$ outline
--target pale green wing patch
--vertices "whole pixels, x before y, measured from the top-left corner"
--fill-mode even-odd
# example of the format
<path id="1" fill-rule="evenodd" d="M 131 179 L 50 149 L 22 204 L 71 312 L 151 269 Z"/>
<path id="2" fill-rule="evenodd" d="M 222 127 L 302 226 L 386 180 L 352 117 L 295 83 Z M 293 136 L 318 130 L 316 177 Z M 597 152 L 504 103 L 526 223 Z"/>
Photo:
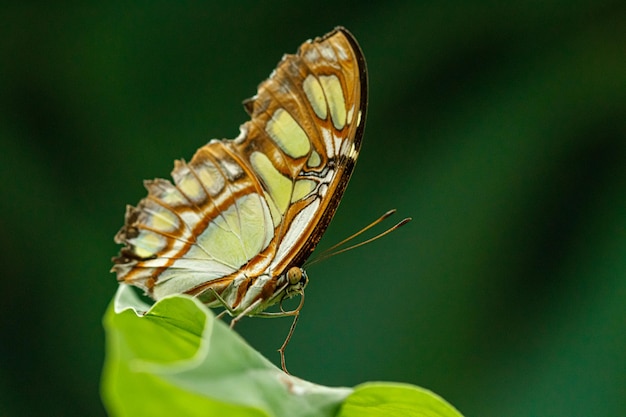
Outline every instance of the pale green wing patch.
<path id="1" fill-rule="evenodd" d="M 273 225 L 271 215 L 265 199 L 257 194 L 253 193 L 242 196 L 236 200 L 234 204 L 219 214 L 196 239 L 196 244 L 192 246 L 186 254 L 173 262 L 169 268 L 163 272 L 154 289 L 155 298 L 159 299 L 171 294 L 181 293 L 214 279 L 226 276 L 236 271 L 265 248 L 273 237 Z"/>

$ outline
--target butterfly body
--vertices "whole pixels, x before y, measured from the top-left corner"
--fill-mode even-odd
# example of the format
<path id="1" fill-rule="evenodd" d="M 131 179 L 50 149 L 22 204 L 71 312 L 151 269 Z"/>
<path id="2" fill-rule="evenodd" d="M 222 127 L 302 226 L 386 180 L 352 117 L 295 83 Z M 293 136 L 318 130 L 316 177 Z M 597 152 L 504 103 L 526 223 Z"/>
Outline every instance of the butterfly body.
<path id="1" fill-rule="evenodd" d="M 295 55 L 285 55 L 268 79 L 259 85 L 256 95 L 243 103 L 251 119 L 240 127 L 240 136 L 232 140 L 213 140 L 199 149 L 190 161 L 176 161 L 172 175 L 173 183 L 162 178 L 144 182 L 149 194 L 136 207 L 128 206 L 124 224 L 114 241 L 125 245 L 114 260 L 113 270 L 120 282 L 135 285 L 157 300 L 169 295 L 183 293 L 196 296 L 211 307 L 225 307 L 233 316 L 262 314 L 268 307 L 303 291 L 309 279 L 301 267 L 314 249 L 335 212 L 352 172 L 360 147 L 364 126 L 367 97 L 367 77 L 364 58 L 354 37 L 342 27 L 324 36 L 302 44 Z"/>

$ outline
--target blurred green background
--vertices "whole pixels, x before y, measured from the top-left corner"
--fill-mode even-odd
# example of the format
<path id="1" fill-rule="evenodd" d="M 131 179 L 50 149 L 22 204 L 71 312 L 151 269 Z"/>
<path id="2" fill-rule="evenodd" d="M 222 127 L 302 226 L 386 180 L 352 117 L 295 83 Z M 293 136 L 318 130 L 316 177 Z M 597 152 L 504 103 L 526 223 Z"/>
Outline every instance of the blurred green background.
<path id="1" fill-rule="evenodd" d="M 293 53 L 301 42 L 343 24 L 357 36 L 367 58 L 370 75 L 369 113 L 362 151 L 350 187 L 320 247 L 327 247 L 394 207 L 414 221 L 383 240 L 311 267 L 305 309 L 286 355 L 291 373 L 320 384 L 350 386 L 369 380 L 403 381 L 426 387 L 443 396 L 468 416 L 617 416 L 626 414 L 626 30 L 626 5 L 623 1 L 431 2 L 407 1 L 366 2 L 327 0 L 280 2 L 127 2 L 3 5 L 0 9 L 0 171 L 3 286 L 0 307 L 0 416 L 104 416 L 98 395 L 104 343 L 101 317 L 117 286 L 109 260 L 119 250 L 111 239 L 122 224 L 125 204 L 134 204 L 145 195 L 142 179 L 169 176 L 175 158 L 188 158 L 210 138 L 235 137 L 246 116 L 240 104 L 272 70 L 284 52 Z M 273 362 L 291 321 L 246 319 L 236 329 Z"/>

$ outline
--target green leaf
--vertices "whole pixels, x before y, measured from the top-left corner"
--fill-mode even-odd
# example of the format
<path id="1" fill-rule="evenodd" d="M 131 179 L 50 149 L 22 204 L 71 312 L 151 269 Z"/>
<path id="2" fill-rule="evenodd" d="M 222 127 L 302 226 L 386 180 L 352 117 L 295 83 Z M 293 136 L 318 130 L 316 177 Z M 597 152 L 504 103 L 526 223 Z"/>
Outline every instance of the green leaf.
<path id="1" fill-rule="evenodd" d="M 121 285 L 103 320 L 107 335 L 107 354 L 103 371 L 102 398 L 110 415 L 123 417 L 196 416 L 220 415 L 227 416 L 334 416 L 338 414 L 343 417 L 360 416 L 461 416 L 456 410 L 431 392 L 409 385 L 378 383 L 361 385 L 355 389 L 326 387 L 314 384 L 286 374 L 249 346 L 220 320 L 215 320 L 213 313 L 195 298 L 182 295 L 165 298 L 150 306 L 141 301 L 130 287 Z"/>
<path id="2" fill-rule="evenodd" d="M 286 374 L 245 343 L 239 336 L 220 321 L 215 319 L 211 311 L 194 298 L 182 295 L 163 299 L 151 307 L 140 301 L 130 287 L 122 285 L 103 319 L 107 337 L 107 354 L 103 371 L 102 398 L 111 416 L 202 416 L 213 415 L 236 416 L 334 416 L 342 401 L 351 393 L 351 389 L 319 386 Z"/>
<path id="3" fill-rule="evenodd" d="M 337 417 L 409 417 L 413 416 L 420 417 L 463 417 L 456 409 L 440 397 L 428 390 L 407 384 L 377 383 L 368 383 L 356 387 L 354 392 L 346 399 Z"/>

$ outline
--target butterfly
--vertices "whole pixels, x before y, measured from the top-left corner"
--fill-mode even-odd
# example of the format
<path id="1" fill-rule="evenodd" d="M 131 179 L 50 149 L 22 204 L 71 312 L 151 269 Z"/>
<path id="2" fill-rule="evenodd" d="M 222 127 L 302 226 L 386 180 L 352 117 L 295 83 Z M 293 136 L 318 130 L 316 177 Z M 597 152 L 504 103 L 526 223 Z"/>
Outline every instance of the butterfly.
<path id="1" fill-rule="evenodd" d="M 212 140 L 197 150 L 191 161 L 177 160 L 171 175 L 174 183 L 161 178 L 144 182 L 149 194 L 135 206 L 127 206 L 124 225 L 115 237 L 115 242 L 124 245 L 112 268 L 119 282 L 139 287 L 155 300 L 174 294 L 184 293 L 197 297 L 210 307 L 223 307 L 232 317 L 231 326 L 244 316 L 295 316 L 289 336 L 280 350 L 282 367 L 285 371 L 284 350 L 299 315 L 308 277 L 302 266 L 313 251 L 331 220 L 352 174 L 362 141 L 367 107 L 367 72 L 364 56 L 354 36 L 343 27 L 338 27 L 326 35 L 303 43 L 295 54 L 285 54 L 269 77 L 258 86 L 257 94 L 243 103 L 251 119 L 241 126 L 239 136 L 231 140 Z M 285 311 L 281 302 L 296 295 L 303 296 L 300 305 L 295 310 Z M 270 312 L 267 307 L 280 304 L 280 311 Z"/>

